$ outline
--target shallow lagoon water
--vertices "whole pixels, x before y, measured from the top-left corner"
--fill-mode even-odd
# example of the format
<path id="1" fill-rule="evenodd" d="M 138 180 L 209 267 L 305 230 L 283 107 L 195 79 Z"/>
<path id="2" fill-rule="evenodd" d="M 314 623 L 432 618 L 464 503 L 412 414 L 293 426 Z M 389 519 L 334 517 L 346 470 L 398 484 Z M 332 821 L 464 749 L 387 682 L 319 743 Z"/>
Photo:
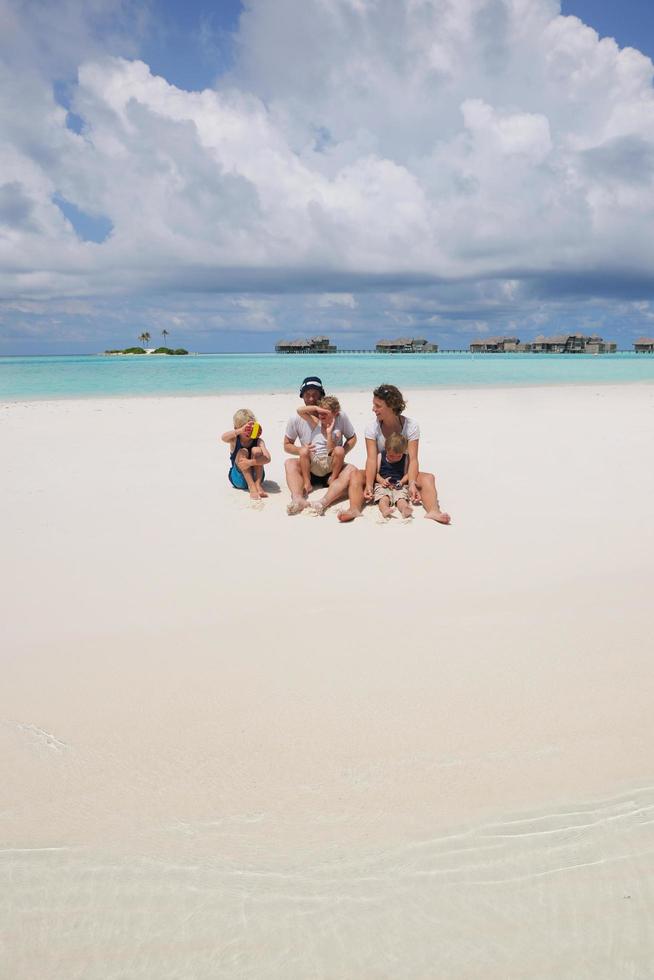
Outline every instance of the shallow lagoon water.
<path id="1" fill-rule="evenodd" d="M 103 397 L 205 395 L 231 393 L 293 391 L 304 376 L 318 373 L 332 392 L 370 388 L 387 380 L 408 388 L 581 384 L 654 383 L 654 356 L 625 353 L 610 355 L 475 355 L 457 353 L 432 355 L 337 354 L 333 355 L 217 354 L 179 356 L 107 356 L 101 355 L 0 357 L 0 399 L 7 401 Z"/>

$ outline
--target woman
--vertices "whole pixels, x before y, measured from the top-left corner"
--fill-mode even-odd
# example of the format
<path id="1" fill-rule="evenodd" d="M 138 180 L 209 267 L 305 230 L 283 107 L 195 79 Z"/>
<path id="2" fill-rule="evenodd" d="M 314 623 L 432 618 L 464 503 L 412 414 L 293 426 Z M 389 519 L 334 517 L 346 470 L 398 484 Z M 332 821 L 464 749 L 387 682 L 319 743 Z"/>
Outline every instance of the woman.
<path id="1" fill-rule="evenodd" d="M 378 454 L 384 449 L 386 438 L 393 432 L 402 433 L 408 440 L 409 469 L 409 494 L 412 504 L 422 504 L 425 510 L 425 517 L 443 524 L 450 524 L 450 515 L 440 510 L 433 474 L 419 471 L 418 453 L 419 429 L 417 422 L 403 415 L 405 400 L 396 386 L 386 384 L 374 389 L 372 407 L 376 420 L 365 429 L 367 459 L 365 470 L 358 470 L 353 473 L 349 485 L 349 508 L 338 515 L 341 522 L 348 522 L 360 516 L 364 504 L 373 500 L 373 489 L 377 470 Z"/>

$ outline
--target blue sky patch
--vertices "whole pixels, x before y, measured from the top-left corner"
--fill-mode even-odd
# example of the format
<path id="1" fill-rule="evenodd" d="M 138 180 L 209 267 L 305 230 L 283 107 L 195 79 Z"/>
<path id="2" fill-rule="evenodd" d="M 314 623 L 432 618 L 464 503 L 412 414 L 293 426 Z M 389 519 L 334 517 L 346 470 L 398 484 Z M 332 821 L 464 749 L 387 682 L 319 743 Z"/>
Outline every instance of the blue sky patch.
<path id="1" fill-rule="evenodd" d="M 77 235 L 80 240 L 94 242 L 99 244 L 104 242 L 109 236 L 113 229 L 113 224 L 110 219 L 102 215 L 91 215 L 83 211 L 56 192 L 52 199 L 72 225 Z"/>

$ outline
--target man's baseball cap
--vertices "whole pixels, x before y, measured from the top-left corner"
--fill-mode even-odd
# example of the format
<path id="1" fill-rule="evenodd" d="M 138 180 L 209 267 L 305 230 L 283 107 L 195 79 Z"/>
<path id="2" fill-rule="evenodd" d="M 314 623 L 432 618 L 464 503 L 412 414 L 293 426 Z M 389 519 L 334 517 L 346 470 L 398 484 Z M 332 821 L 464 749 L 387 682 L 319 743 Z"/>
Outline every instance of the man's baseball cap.
<path id="1" fill-rule="evenodd" d="M 324 398 L 325 392 L 321 379 L 316 376 L 309 376 L 304 379 L 301 385 L 300 392 L 300 397 L 302 397 L 305 391 L 310 388 L 315 388 L 319 390 L 321 394 Z"/>

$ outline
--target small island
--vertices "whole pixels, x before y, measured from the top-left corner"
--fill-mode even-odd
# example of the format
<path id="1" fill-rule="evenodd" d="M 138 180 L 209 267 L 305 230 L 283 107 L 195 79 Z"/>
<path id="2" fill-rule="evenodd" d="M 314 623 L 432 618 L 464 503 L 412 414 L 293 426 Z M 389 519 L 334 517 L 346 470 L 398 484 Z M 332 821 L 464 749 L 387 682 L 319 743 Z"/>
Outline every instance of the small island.
<path id="1" fill-rule="evenodd" d="M 154 354 L 173 355 L 188 355 L 188 350 L 182 348 L 174 349 L 166 347 L 161 347 L 154 349 L 139 347 L 130 347 L 125 349 L 105 350 L 103 354 L 112 355 L 150 355 Z"/>

